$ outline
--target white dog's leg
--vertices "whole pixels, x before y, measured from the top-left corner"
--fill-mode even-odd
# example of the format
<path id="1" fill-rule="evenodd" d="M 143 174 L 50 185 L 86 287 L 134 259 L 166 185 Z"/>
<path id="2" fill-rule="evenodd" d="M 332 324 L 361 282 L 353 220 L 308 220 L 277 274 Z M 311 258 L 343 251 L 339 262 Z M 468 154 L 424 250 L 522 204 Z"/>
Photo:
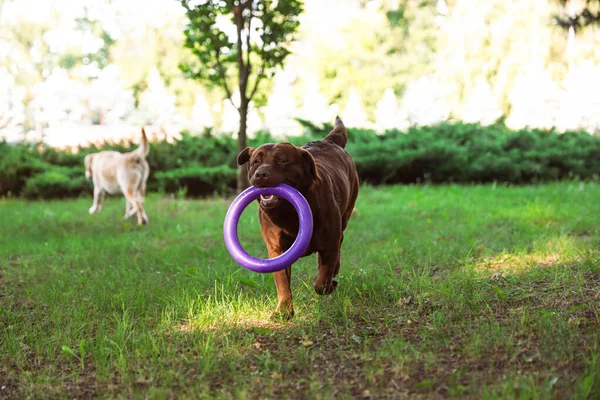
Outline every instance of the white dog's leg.
<path id="1" fill-rule="evenodd" d="M 94 189 L 93 198 L 93 206 L 89 209 L 89 213 L 92 214 L 97 213 L 95 212 L 100 212 L 101 208 L 102 201 L 105 195 L 103 190 L 95 187 Z"/>
<path id="2" fill-rule="evenodd" d="M 146 225 L 149 221 L 149 219 L 147 215 L 143 206 L 143 200 L 142 203 L 140 203 L 142 207 L 142 217 L 143 215 L 144 223 L 146 223 Z"/>
<path id="3" fill-rule="evenodd" d="M 149 219 L 145 211 L 144 204 L 145 184 L 136 195 L 136 198 L 141 207 L 142 211 L 142 215 L 145 221 L 145 223 L 149 223 Z"/>
<path id="4" fill-rule="evenodd" d="M 147 223 L 149 221 L 145 217 L 145 212 L 141 203 L 137 201 L 136 196 L 133 189 L 129 188 L 123 192 L 126 198 L 132 205 L 137 214 L 138 224 L 139 225 Z"/>
<path id="5" fill-rule="evenodd" d="M 135 207 L 127 200 L 127 209 L 125 214 L 124 217 L 126 219 L 136 214 L 137 211 Z"/>
<path id="6" fill-rule="evenodd" d="M 126 219 L 132 216 L 136 213 L 136 209 L 135 208 L 127 198 L 126 199 L 126 208 L 124 216 L 124 219 Z"/>
<path id="7" fill-rule="evenodd" d="M 136 198 L 138 201 L 142 209 L 142 215 L 145 222 L 145 223 L 149 223 L 149 219 L 145 211 L 144 204 L 145 197 L 146 191 L 146 182 L 148 178 L 149 174 L 149 168 L 146 162 L 146 167 L 144 175 L 140 183 L 138 190 L 136 194 Z"/>

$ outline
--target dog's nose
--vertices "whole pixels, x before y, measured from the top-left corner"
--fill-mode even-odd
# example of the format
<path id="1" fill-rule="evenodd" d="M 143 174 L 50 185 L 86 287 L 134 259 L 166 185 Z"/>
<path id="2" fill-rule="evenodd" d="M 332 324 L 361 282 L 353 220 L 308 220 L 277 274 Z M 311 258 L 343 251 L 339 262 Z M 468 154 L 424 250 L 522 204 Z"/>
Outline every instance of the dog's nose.
<path id="1" fill-rule="evenodd" d="M 268 178 L 270 174 L 268 170 L 264 168 L 259 168 L 255 173 L 255 177 L 258 179 L 263 179 Z"/>

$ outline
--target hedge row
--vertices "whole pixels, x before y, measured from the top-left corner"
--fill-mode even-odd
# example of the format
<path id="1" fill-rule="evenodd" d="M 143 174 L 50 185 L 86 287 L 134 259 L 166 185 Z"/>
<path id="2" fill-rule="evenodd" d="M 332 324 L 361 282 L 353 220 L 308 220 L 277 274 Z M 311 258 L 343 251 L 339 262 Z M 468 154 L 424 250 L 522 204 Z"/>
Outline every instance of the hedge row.
<path id="1" fill-rule="evenodd" d="M 595 179 L 600 171 L 600 138 L 580 131 L 561 133 L 542 130 L 511 131 L 501 124 L 485 127 L 474 124 L 455 123 L 428 127 L 411 128 L 408 132 L 389 131 L 382 135 L 363 129 L 351 129 L 347 149 L 355 160 L 361 181 L 376 184 L 410 183 L 428 181 L 438 183 L 444 182 L 473 183 L 497 181 L 517 184 L 570 178 Z M 235 188 L 236 154 L 236 141 L 230 136 L 213 136 L 208 133 L 200 136 L 184 134 L 182 139 L 173 144 L 165 142 L 152 143 L 148 160 L 152 170 L 148 184 L 149 190 L 172 193 L 184 189 L 188 195 L 199 196 L 224 193 Z M 29 145 L 12 146 L 0 141 L 0 196 L 14 195 L 32 199 L 71 197 L 91 192 L 92 184 L 84 179 L 83 158 L 88 153 L 108 149 L 128 151 L 136 146 L 130 143 L 80 149 L 75 153 L 46 148 L 39 152 Z M 301 120 L 310 133 L 288 139 L 296 144 L 322 138 L 332 126 L 316 126 Z M 249 141 L 252 146 L 275 141 L 269 134 L 262 133 Z"/>

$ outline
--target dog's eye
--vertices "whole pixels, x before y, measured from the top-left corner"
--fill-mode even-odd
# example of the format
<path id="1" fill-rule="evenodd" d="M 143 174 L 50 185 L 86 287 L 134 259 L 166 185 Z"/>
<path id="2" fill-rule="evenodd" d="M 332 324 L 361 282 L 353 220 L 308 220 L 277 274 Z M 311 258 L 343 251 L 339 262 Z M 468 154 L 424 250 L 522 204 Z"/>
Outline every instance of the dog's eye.
<path id="1" fill-rule="evenodd" d="M 255 165 L 260 164 L 261 160 L 260 162 L 260 158 L 259 160 L 258 158 L 254 160 L 253 163 Z"/>
<path id="2" fill-rule="evenodd" d="M 286 164 L 287 162 L 287 160 L 285 159 L 277 159 L 277 161 L 276 159 L 277 163 L 282 164 Z"/>

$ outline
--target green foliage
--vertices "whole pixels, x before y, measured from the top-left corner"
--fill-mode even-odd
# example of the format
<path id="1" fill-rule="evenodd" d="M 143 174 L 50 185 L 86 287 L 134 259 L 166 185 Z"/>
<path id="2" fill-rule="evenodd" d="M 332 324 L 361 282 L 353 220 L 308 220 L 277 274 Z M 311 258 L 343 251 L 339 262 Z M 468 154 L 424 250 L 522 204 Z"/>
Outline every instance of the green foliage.
<path id="1" fill-rule="evenodd" d="M 498 181 L 516 184 L 567 179 L 596 179 L 600 169 L 600 137 L 577 131 L 561 134 L 554 131 L 534 130 L 512 131 L 500 124 L 485 127 L 475 124 L 456 123 L 427 127 L 412 128 L 406 133 L 393 130 L 380 135 L 365 129 L 351 129 L 347 149 L 354 159 L 361 181 L 375 185 L 402 183 L 431 182 L 481 183 Z M 172 144 L 165 142 L 152 143 L 148 160 L 151 169 L 148 190 L 174 193 L 184 189 L 189 196 L 200 196 L 225 193 L 236 187 L 236 165 L 237 149 L 235 139 L 229 135 L 216 137 L 209 134 L 194 136 L 184 133 L 181 139 Z M 79 195 L 90 190 L 91 186 L 83 180 L 83 157 L 88 153 L 103 150 L 132 151 L 137 145 L 125 142 L 107 146 L 80 149 L 76 154 L 47 148 L 40 152 L 29 146 L 0 143 L 0 196 L 22 195 L 28 198 L 55 198 Z M 285 139 L 297 145 L 322 138 L 331 130 L 331 125 L 319 126 L 300 120 L 306 129 L 305 135 Z M 248 142 L 250 146 L 279 141 L 266 132 L 262 132 Z"/>
<path id="2" fill-rule="evenodd" d="M 250 102 L 257 94 L 261 80 L 272 77 L 277 67 L 283 66 L 284 59 L 291 53 L 287 46 L 294 40 L 299 24 L 299 16 L 303 9 L 302 1 L 296 0 L 276 1 L 268 0 L 210 0 L 200 3 L 181 0 L 189 21 L 184 31 L 185 39 L 184 46 L 190 50 L 199 62 L 194 65 L 182 63 L 180 67 L 187 76 L 213 86 L 218 86 L 224 89 L 229 100 L 233 103 L 233 92 L 230 81 L 232 75 L 237 75 L 237 83 L 240 99 L 237 107 L 240 117 L 240 122 L 237 143 L 237 150 L 247 147 L 246 122 Z M 237 176 L 237 190 L 241 191 L 248 186 L 245 166 L 239 166 Z M 223 25 L 225 19 L 230 19 L 237 34 L 230 36 Z M 260 95 L 258 103 L 265 103 L 264 97 Z"/>
<path id="3" fill-rule="evenodd" d="M 67 69 L 71 69 L 79 65 L 95 65 L 101 69 L 106 67 L 110 62 L 110 54 L 111 48 L 116 42 L 103 27 L 101 21 L 94 19 L 89 19 L 87 10 L 85 10 L 86 16 L 82 18 L 77 18 L 75 22 L 77 30 L 85 34 L 89 34 L 102 41 L 102 46 L 96 51 L 91 53 L 81 51 L 78 53 L 68 52 L 62 56 L 59 62 L 60 66 Z"/>
<path id="4" fill-rule="evenodd" d="M 33 147 L 25 145 L 11 146 L 4 142 L 0 142 L 0 195 L 5 196 L 10 194 L 15 195 L 19 195 L 27 180 L 34 175 L 43 171 L 46 166 L 45 163 L 41 160 Z"/>
<path id="5" fill-rule="evenodd" d="M 361 181 L 376 184 L 411 183 L 429 181 L 437 183 L 448 182 L 470 183 L 499 181 L 517 184 L 570 178 L 595 179 L 600 169 L 600 138 L 579 130 L 562 134 L 553 131 L 537 130 L 512 131 L 500 124 L 484 127 L 477 124 L 458 123 L 412 128 L 406 133 L 390 130 L 380 137 L 369 130 L 351 129 L 347 150 L 353 156 Z M 330 126 L 319 127 L 305 121 L 299 122 L 322 138 L 329 131 Z"/>
<path id="6" fill-rule="evenodd" d="M 28 179 L 22 193 L 23 197 L 30 199 L 54 199 L 70 197 L 76 197 L 82 194 L 91 192 L 91 182 L 87 181 L 81 173 L 81 168 L 54 167 Z"/>
<path id="7" fill-rule="evenodd" d="M 164 172 L 159 172 L 155 175 L 159 186 L 164 191 L 172 193 L 176 192 L 181 188 L 185 188 L 188 195 L 195 196 L 204 195 L 211 192 L 222 193 L 228 188 L 233 190 L 235 187 L 236 169 L 226 165 L 211 167 L 205 167 L 199 164 L 193 164 L 188 166 Z"/>
<path id="8" fill-rule="evenodd" d="M 180 0 L 189 19 L 185 32 L 184 46 L 189 49 L 198 60 L 196 64 L 182 64 L 181 69 L 189 77 L 213 85 L 225 88 L 230 98 L 232 93 L 229 89 L 228 79 L 236 68 L 239 76 L 239 86 L 242 97 L 251 99 L 255 93 L 260 80 L 273 74 L 276 67 L 283 65 L 283 61 L 290 52 L 288 45 L 293 40 L 299 25 L 298 17 L 302 10 L 302 2 L 297 0 L 286 1 L 252 0 L 207 1 L 200 4 L 186 0 Z M 222 16 L 232 21 L 237 33 L 236 37 L 230 37 L 216 21 Z M 250 93 L 246 92 L 250 71 L 255 71 L 254 87 Z"/>

